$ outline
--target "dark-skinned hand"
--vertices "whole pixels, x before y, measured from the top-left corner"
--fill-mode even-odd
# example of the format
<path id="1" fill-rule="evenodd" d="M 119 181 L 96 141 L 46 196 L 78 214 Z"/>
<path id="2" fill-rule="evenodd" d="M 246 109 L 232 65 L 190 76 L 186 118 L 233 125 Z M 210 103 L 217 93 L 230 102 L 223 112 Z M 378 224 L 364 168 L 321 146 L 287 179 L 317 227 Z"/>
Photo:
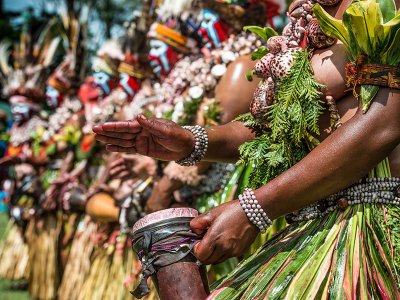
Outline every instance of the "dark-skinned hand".
<path id="1" fill-rule="evenodd" d="M 110 179 L 120 179 L 122 180 L 132 178 L 134 177 L 133 166 L 133 161 L 129 160 L 126 159 L 122 157 L 118 157 L 110 163 L 110 175 L 109 173 Z"/>
<path id="2" fill-rule="evenodd" d="M 236 257 L 242 255 L 254 241 L 259 231 L 255 225 L 250 222 L 240 205 L 238 200 L 233 200 L 220 205 L 201 215 L 193 219 L 190 224 L 193 231 L 200 235 L 204 235 L 202 239 L 194 248 L 194 255 L 204 264 L 217 264 L 222 262 L 231 257 Z"/>
<path id="3" fill-rule="evenodd" d="M 162 160 L 178 160 L 187 157 L 193 151 L 195 140 L 193 134 L 175 123 L 166 119 L 156 118 L 147 118 L 140 114 L 136 119 L 127 121 L 115 122 L 108 122 L 101 125 L 97 125 L 93 126 L 93 130 L 96 134 L 97 140 L 106 144 L 106 149 L 113 152 L 136 153 Z"/>
<path id="4" fill-rule="evenodd" d="M 157 190 L 153 189 L 151 196 L 149 198 L 146 203 L 145 210 L 146 213 L 151 213 L 159 211 L 165 209 L 169 208 L 171 203 L 173 199 L 171 193 L 165 191 Z"/>

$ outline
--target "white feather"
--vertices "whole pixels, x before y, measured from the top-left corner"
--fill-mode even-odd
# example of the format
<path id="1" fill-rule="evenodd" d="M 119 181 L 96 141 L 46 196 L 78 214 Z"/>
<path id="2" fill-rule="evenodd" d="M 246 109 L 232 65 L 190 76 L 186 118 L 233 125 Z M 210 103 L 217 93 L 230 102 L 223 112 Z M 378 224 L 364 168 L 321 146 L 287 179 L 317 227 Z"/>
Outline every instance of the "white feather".
<path id="1" fill-rule="evenodd" d="M 45 58 L 44 59 L 43 64 L 45 67 L 49 66 L 52 62 L 53 60 L 58 47 L 61 41 L 61 37 L 55 37 L 51 42 L 48 49 L 47 49 Z"/>
<path id="2" fill-rule="evenodd" d="M 193 0 L 164 0 L 163 4 L 159 7 L 158 11 L 157 11 L 159 16 L 164 20 L 165 20 L 171 17 L 176 17 L 180 15 L 184 12 L 190 10 L 192 5 Z"/>
<path id="3" fill-rule="evenodd" d="M 119 42 L 112 40 L 108 40 L 110 41 L 106 41 L 102 47 L 97 51 L 97 55 L 100 56 L 106 55 L 112 58 L 113 59 L 124 60 L 125 56 L 123 52 L 122 51 L 121 46 L 117 43 Z"/>
<path id="4" fill-rule="evenodd" d="M 0 44 L 0 68 L 4 75 L 8 75 L 11 71 L 8 61 L 10 51 L 9 49 L 11 45 L 12 44 L 8 41 L 2 41 Z"/>

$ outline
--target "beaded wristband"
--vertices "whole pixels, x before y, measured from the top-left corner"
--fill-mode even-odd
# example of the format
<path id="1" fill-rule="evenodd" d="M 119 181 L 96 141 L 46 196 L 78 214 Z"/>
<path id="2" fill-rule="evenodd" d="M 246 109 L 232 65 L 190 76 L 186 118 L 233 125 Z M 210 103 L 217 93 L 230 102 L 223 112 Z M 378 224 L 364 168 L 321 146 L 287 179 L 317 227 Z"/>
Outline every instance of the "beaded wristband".
<path id="1" fill-rule="evenodd" d="M 194 135 L 195 141 L 195 145 L 194 149 L 191 154 L 187 157 L 183 159 L 175 161 L 178 164 L 184 166 L 193 166 L 195 165 L 203 159 L 206 153 L 208 146 L 208 136 L 206 130 L 202 127 L 198 125 L 194 126 L 183 126 L 183 128 L 189 131 Z"/>
<path id="2" fill-rule="evenodd" d="M 272 225 L 272 222 L 259 204 L 254 193 L 252 189 L 246 187 L 244 191 L 239 197 L 239 201 L 242 208 L 251 222 L 259 228 L 260 232 L 264 233 L 269 226 Z"/>

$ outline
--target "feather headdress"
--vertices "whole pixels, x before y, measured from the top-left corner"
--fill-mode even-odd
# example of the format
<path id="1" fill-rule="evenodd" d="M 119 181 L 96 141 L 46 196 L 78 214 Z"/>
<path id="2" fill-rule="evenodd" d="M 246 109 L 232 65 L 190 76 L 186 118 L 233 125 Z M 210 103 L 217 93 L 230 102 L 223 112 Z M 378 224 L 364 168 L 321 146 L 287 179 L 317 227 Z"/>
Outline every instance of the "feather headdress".
<path id="1" fill-rule="evenodd" d="M 59 32 L 63 38 L 64 44 L 67 52 L 62 62 L 48 80 L 47 83 L 61 92 L 71 94 L 75 94 L 85 75 L 85 44 L 87 33 L 89 6 L 84 5 L 76 10 L 74 9 L 73 5 L 69 5 L 66 10 L 61 10 L 60 17 L 61 22 L 58 23 L 59 27 Z"/>
<path id="2" fill-rule="evenodd" d="M 53 19 L 51 19 L 35 41 L 28 32 L 22 32 L 19 43 L 14 45 L 9 41 L 5 40 L 0 43 L 0 81 L 3 87 L 2 92 L 4 96 L 9 97 L 18 95 L 37 103 L 44 99 L 44 88 L 46 80 L 54 69 L 56 60 L 60 57 L 59 53 L 64 51 L 62 35 L 58 31 L 59 24 Z"/>

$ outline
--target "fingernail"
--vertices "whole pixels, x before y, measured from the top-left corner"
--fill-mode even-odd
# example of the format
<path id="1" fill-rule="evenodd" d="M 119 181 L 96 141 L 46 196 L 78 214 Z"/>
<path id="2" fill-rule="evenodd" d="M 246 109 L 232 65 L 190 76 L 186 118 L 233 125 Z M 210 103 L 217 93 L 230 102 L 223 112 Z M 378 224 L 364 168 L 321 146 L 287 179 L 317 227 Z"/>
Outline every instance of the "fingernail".
<path id="1" fill-rule="evenodd" d="M 138 114 L 138 118 L 140 118 L 142 120 L 147 120 L 147 119 L 144 115 L 140 114 L 139 116 Z"/>

